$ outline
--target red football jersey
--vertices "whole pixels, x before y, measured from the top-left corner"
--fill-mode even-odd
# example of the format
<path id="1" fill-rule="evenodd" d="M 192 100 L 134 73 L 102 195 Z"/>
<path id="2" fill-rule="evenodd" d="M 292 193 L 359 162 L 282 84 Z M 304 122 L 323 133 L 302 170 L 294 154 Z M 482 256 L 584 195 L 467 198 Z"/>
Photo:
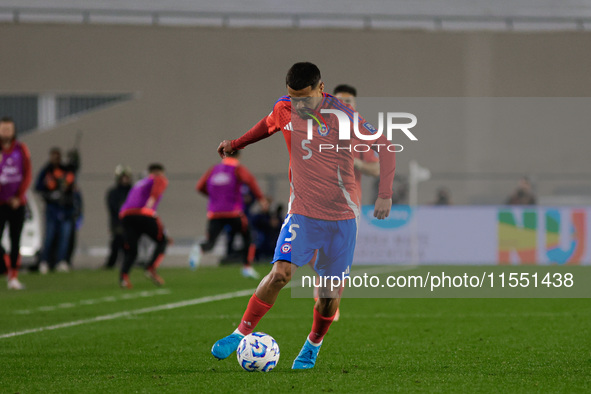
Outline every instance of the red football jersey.
<path id="1" fill-rule="evenodd" d="M 322 114 L 320 109 L 334 109 L 339 110 L 348 116 L 352 126 L 354 110 L 331 95 L 324 93 L 322 101 L 316 109 L 310 112 L 312 127 L 312 139 L 308 134 L 308 120 L 301 117 L 292 109 L 290 96 L 283 96 L 275 103 L 273 111 L 239 139 L 232 141 L 232 148 L 240 149 L 251 143 L 267 137 L 281 130 L 284 136 L 290 156 L 289 178 L 290 182 L 290 192 L 289 213 L 298 214 L 313 218 L 325 220 L 343 220 L 355 218 L 359 215 L 359 201 L 353 163 L 354 149 L 359 140 L 339 140 L 339 121 L 335 114 Z M 386 150 L 385 146 L 390 142 L 382 135 L 375 141 L 363 141 L 366 145 L 383 144 L 379 152 L 380 162 L 380 188 L 379 197 L 384 198 L 391 198 L 395 163 L 394 153 Z M 358 129 L 363 134 L 370 135 L 374 129 L 359 116 L 358 121 Z"/>

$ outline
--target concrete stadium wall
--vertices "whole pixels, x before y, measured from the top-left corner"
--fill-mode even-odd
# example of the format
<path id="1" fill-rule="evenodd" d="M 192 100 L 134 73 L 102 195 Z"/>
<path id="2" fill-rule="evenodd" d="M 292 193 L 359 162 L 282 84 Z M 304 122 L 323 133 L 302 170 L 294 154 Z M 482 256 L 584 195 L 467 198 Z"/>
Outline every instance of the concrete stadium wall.
<path id="1" fill-rule="evenodd" d="M 194 193 L 195 180 L 218 159 L 215 151 L 220 139 L 237 137 L 268 113 L 276 99 L 284 93 L 284 77 L 289 66 L 296 61 L 309 60 L 319 65 L 328 89 L 344 82 L 358 86 L 361 95 L 368 97 L 525 96 L 585 97 L 591 90 L 591 33 L 518 33 L 248 29 L 182 28 L 139 26 L 1 24 L 0 31 L 0 93 L 136 93 L 133 100 L 82 116 L 48 131 L 36 133 L 22 138 L 30 145 L 35 172 L 45 163 L 50 146 L 71 147 L 76 130 L 83 130 L 81 187 L 85 198 L 85 224 L 81 232 L 81 247 L 106 244 L 108 237 L 104 193 L 111 183 L 114 167 L 120 163 L 129 164 L 137 173 L 153 160 L 165 163 L 172 181 L 161 206 L 161 215 L 173 239 L 188 239 L 205 233 L 205 200 Z M 440 171 L 477 172 L 510 172 L 554 171 L 557 163 L 547 159 L 543 135 L 512 145 L 499 161 L 485 142 L 491 138 L 476 130 L 467 143 L 460 143 L 463 136 L 449 136 L 451 145 L 461 147 L 446 155 L 434 150 L 420 153 L 421 165 Z M 276 135 L 245 150 L 242 161 L 256 174 L 276 174 L 283 177 L 277 189 L 277 200 L 287 202 L 287 153 L 282 135 Z M 515 184 L 504 184 L 502 190 L 496 190 L 498 184 L 467 187 L 460 183 L 450 182 L 455 204 L 469 202 L 470 193 L 489 193 L 501 200 Z M 559 165 L 562 171 L 581 171 L 589 161 L 581 149 L 589 146 L 587 136 L 570 143 L 579 149 L 572 155 L 568 146 L 558 147 L 557 157 L 571 157 Z M 421 187 L 421 201 L 429 202 L 437 185 L 434 181 Z M 400 172 L 407 172 L 409 157 L 402 154 L 397 157 Z"/>

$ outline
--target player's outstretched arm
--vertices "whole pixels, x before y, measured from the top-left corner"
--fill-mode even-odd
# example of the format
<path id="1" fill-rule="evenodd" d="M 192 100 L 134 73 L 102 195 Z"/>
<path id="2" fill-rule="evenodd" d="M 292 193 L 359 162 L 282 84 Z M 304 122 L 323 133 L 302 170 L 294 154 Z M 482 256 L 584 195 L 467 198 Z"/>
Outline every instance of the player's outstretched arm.
<path id="1" fill-rule="evenodd" d="M 270 117 L 265 117 L 260 121 L 241 137 L 235 140 L 225 140 L 220 143 L 217 150 L 219 155 L 223 158 L 226 153 L 231 153 L 239 149 L 242 149 L 248 145 L 256 142 L 268 137 L 272 134 L 277 131 L 277 127 L 270 128 L 267 124 L 267 119 Z"/>

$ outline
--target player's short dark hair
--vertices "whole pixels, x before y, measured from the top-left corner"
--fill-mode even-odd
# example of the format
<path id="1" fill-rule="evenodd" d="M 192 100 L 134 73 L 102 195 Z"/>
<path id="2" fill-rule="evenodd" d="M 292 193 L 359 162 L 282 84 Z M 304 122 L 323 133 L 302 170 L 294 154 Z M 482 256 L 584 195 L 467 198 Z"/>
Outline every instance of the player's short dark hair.
<path id="1" fill-rule="evenodd" d="M 289 70 L 286 77 L 286 85 L 295 91 L 307 88 L 309 85 L 313 89 L 317 87 L 320 81 L 321 77 L 320 71 L 318 67 L 312 63 L 308 62 L 300 62 L 294 64 Z"/>
<path id="2" fill-rule="evenodd" d="M 153 163 L 148 166 L 148 172 L 150 173 L 158 171 L 164 171 L 164 167 L 162 164 L 158 163 Z"/>
<path id="3" fill-rule="evenodd" d="M 334 88 L 333 94 L 335 95 L 339 93 L 346 93 L 351 94 L 351 95 L 356 97 L 357 95 L 357 89 L 352 86 L 344 84 L 340 84 Z"/>

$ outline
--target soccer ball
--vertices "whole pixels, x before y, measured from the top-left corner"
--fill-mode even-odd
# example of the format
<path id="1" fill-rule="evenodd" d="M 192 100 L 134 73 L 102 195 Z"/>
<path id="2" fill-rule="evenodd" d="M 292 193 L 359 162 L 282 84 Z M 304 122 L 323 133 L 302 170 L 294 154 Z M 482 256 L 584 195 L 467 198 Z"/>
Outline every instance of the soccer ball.
<path id="1" fill-rule="evenodd" d="M 237 351 L 237 357 L 239 365 L 245 370 L 251 372 L 256 371 L 265 372 L 269 372 L 276 366 L 280 356 L 279 346 L 272 336 L 259 332 L 254 332 L 244 337 L 238 346 Z"/>

